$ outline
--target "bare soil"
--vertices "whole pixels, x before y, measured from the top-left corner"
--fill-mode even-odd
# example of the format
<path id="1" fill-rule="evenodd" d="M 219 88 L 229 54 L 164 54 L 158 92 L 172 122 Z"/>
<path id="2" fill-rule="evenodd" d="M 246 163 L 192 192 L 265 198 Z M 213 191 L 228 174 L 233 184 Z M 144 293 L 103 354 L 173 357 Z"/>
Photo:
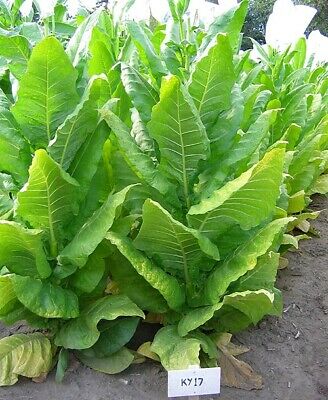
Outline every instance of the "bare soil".
<path id="1" fill-rule="evenodd" d="M 289 267 L 279 272 L 278 287 L 283 291 L 285 308 L 282 318 L 267 318 L 256 327 L 237 335 L 234 339 L 235 343 L 243 344 L 251 348 L 251 351 L 240 358 L 251 364 L 255 371 L 261 373 L 264 379 L 264 389 L 255 391 L 246 391 L 228 388 L 222 388 L 221 400 L 328 400 L 328 212 L 324 211 L 313 225 L 320 233 L 321 237 L 301 242 L 300 251 L 288 254 Z M 167 373 L 157 364 L 149 362 L 132 366 L 121 375 L 111 376 L 95 372 L 73 361 L 63 383 L 59 385 L 55 383 L 52 373 L 45 383 L 37 384 L 22 378 L 14 387 L 0 388 L 0 400 L 166 400 Z M 312 209 L 321 210 L 328 207 L 328 198 L 316 197 Z M 10 333 L 8 329 L 0 327 L 0 338 Z"/>

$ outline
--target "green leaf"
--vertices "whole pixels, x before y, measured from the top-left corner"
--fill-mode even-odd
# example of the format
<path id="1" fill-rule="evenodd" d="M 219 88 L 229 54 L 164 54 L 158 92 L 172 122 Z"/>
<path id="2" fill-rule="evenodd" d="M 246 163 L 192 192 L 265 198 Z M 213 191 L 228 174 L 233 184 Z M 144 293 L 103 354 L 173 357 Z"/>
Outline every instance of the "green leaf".
<path id="1" fill-rule="evenodd" d="M 18 334 L 7 337 L 0 340 L 0 386 L 14 385 L 18 380 L 18 375 L 30 378 L 36 378 L 46 373 L 48 373 L 52 365 L 52 348 L 49 339 L 41 333 L 35 333 L 31 334 Z"/>
<path id="2" fill-rule="evenodd" d="M 214 37 L 216 37 L 218 33 L 225 33 L 228 35 L 231 46 L 234 51 L 236 51 L 240 40 L 240 33 L 244 23 L 245 18 L 247 14 L 249 0 L 243 0 L 236 6 L 230 9 L 224 13 L 218 16 L 214 21 L 209 27 L 207 31 L 207 35 L 203 41 L 200 51 L 204 51 Z"/>
<path id="3" fill-rule="evenodd" d="M 18 202 L 17 213 L 34 227 L 44 229 L 50 237 L 51 253 L 52 257 L 57 255 L 57 246 L 61 233 L 61 229 L 68 221 L 76 210 L 76 194 L 78 183 L 72 178 L 56 163 L 49 157 L 45 150 L 37 150 L 29 171 L 30 176 L 28 182 L 18 194 Z"/>
<path id="4" fill-rule="evenodd" d="M 121 253 L 125 257 L 127 258 L 135 270 L 140 275 L 154 288 L 159 291 L 172 309 L 179 311 L 185 300 L 185 293 L 183 289 L 180 285 L 177 279 L 170 275 L 165 273 L 162 269 L 158 267 L 145 256 L 135 248 L 130 240 L 119 235 L 113 232 L 109 232 L 106 237 Z"/>
<path id="5" fill-rule="evenodd" d="M 282 231 L 288 223 L 292 221 L 292 218 L 282 218 L 273 221 L 262 229 L 255 235 L 237 249 L 231 256 L 227 258 L 225 262 L 214 270 L 208 278 L 205 287 L 205 300 L 211 304 L 216 304 L 225 293 L 230 284 L 234 282 L 249 271 L 253 270 L 256 267 L 258 258 L 265 254 L 273 245 L 276 238 Z"/>
<path id="6" fill-rule="evenodd" d="M 140 181 L 157 190 L 169 199 L 174 199 L 171 201 L 176 201 L 175 192 L 175 187 L 171 184 L 168 181 L 163 174 L 158 171 L 150 157 L 141 151 L 130 134 L 129 130 L 119 118 L 107 108 L 103 108 L 103 118 L 112 130 L 117 140 L 117 145 L 127 164 Z"/>
<path id="7" fill-rule="evenodd" d="M 88 70 L 89 76 L 104 74 L 108 76 L 111 69 L 115 63 L 115 59 L 107 44 L 110 40 L 109 36 L 104 33 L 95 27 L 92 32 L 92 36 L 89 45 L 89 49 L 91 56 L 88 62 Z"/>
<path id="8" fill-rule="evenodd" d="M 282 180 L 285 157 L 285 148 L 278 148 L 272 150 L 266 154 L 260 162 L 234 180 L 230 181 L 220 189 L 215 191 L 210 197 L 203 200 L 198 204 L 191 207 L 188 213 L 189 220 L 192 226 L 210 238 L 215 239 L 223 232 L 235 224 L 239 225 L 242 229 L 247 230 L 257 226 L 267 219 L 274 213 L 277 199 L 280 193 L 280 187 Z"/>
<path id="9" fill-rule="evenodd" d="M 96 288 L 103 276 L 105 271 L 105 261 L 96 254 L 95 253 L 90 255 L 86 264 L 73 275 L 70 280 L 70 284 L 75 288 L 85 293 L 90 293 Z"/>
<path id="10" fill-rule="evenodd" d="M 179 321 L 178 328 L 178 332 L 181 337 L 186 336 L 190 332 L 205 324 L 207 322 L 212 319 L 216 311 L 222 307 L 223 303 L 219 303 L 212 306 L 200 307 L 192 310 L 182 317 L 183 318 Z"/>
<path id="11" fill-rule="evenodd" d="M 176 326 L 171 325 L 160 329 L 155 336 L 155 337 L 151 346 L 151 351 L 157 354 L 160 358 L 163 367 L 167 370 L 180 370 L 187 369 L 191 366 L 200 366 L 199 354 L 201 349 L 201 343 L 199 339 L 193 338 L 184 338 L 179 335 Z"/>
<path id="12" fill-rule="evenodd" d="M 79 149 L 87 139 L 95 130 L 97 126 L 99 118 L 99 114 L 98 111 L 105 102 L 109 94 L 109 88 L 107 82 L 104 77 L 94 77 L 91 80 L 80 102 L 73 113 L 68 116 L 63 124 L 57 129 L 55 139 L 50 143 L 49 152 L 53 159 L 59 163 L 64 170 L 67 170 Z"/>
<path id="13" fill-rule="evenodd" d="M 7 219 L 6 215 L 7 213 L 11 213 L 14 207 L 14 202 L 12 197 L 12 193 L 17 191 L 17 189 L 15 185 L 11 176 L 6 174 L 0 173 L 0 220 L 3 219 Z"/>
<path id="14" fill-rule="evenodd" d="M 105 143 L 109 135 L 109 128 L 105 122 L 101 122 L 87 138 L 86 140 L 80 148 L 73 160 L 68 171 L 71 176 L 78 181 L 80 185 L 79 190 L 79 199 L 85 200 L 87 194 L 90 190 L 94 193 L 92 185 L 92 179 L 96 176 L 98 168 L 100 167 L 102 160 L 102 151 Z M 82 204 L 82 212 L 85 211 Z M 81 222 L 78 215 L 79 222 Z"/>
<path id="15" fill-rule="evenodd" d="M 15 36 L 0 36 L 0 56 L 3 57 L 10 62 L 10 69 L 17 79 L 20 79 L 25 72 L 30 54 L 30 48 L 28 40 L 23 36 L 17 35 Z"/>
<path id="16" fill-rule="evenodd" d="M 150 121 L 151 117 L 152 108 L 159 101 L 159 97 L 157 92 L 139 72 L 134 68 L 127 64 L 123 63 L 121 64 L 122 74 L 122 81 L 126 91 L 128 95 L 129 95 L 134 106 L 138 111 L 141 117 L 142 121 L 146 123 Z"/>
<path id="17" fill-rule="evenodd" d="M 234 293 L 225 297 L 223 307 L 214 315 L 217 320 L 217 327 L 219 331 L 235 333 L 244 329 L 251 324 L 257 324 L 266 314 L 278 316 L 279 314 L 275 308 L 275 300 L 276 296 L 275 294 L 265 290 L 259 290 L 255 291 L 247 291 L 238 293 Z"/>
<path id="18" fill-rule="evenodd" d="M 79 308 L 78 299 L 74 292 L 60 287 L 51 283 L 28 277 L 13 275 L 11 278 L 15 292 L 19 301 L 29 310 L 39 316 L 46 318 L 76 318 L 79 314 Z"/>
<path id="19" fill-rule="evenodd" d="M 66 48 L 66 52 L 73 65 L 76 66 L 78 65 L 80 61 L 86 57 L 88 52 L 90 40 L 91 40 L 93 28 L 97 25 L 101 14 L 103 10 L 100 8 L 87 17 L 79 26 L 69 41 Z"/>
<path id="20" fill-rule="evenodd" d="M 117 319 L 113 321 L 106 322 L 99 338 L 97 342 L 93 346 L 89 351 L 94 353 L 99 358 L 106 357 L 115 353 L 118 351 L 131 340 L 135 332 L 140 321 L 140 318 L 134 317 L 129 317 L 121 319 Z"/>
<path id="21" fill-rule="evenodd" d="M 20 183 L 24 183 L 28 176 L 28 167 L 31 161 L 29 146 L 22 136 L 18 125 L 10 111 L 1 107 L 0 110 L 0 150 L 1 154 L 0 165 L 0 170 L 12 174 L 16 181 Z"/>
<path id="22" fill-rule="evenodd" d="M 56 383 L 62 383 L 67 369 L 69 364 L 69 353 L 66 349 L 62 348 L 61 347 L 58 357 L 58 363 L 57 363 L 55 379 Z"/>
<path id="23" fill-rule="evenodd" d="M 41 238 L 42 236 L 42 231 L 38 230 L 25 229 L 20 225 L 14 222 L 6 221 L 0 221 L 0 267 L 5 266 L 12 272 L 20 275 L 24 275 L 34 277 L 40 277 L 44 279 L 50 276 L 52 271 L 48 263 L 44 252 Z"/>
<path id="24" fill-rule="evenodd" d="M 145 251 L 152 257 L 159 261 L 165 270 L 179 277 L 184 277 L 185 281 L 188 286 L 199 277 L 199 270 L 209 271 L 213 266 L 213 261 L 208 259 L 219 260 L 220 258 L 218 249 L 204 236 L 195 230 L 188 228 L 179 222 L 173 219 L 171 215 L 157 203 L 149 199 L 144 203 L 143 210 L 143 223 L 138 235 L 134 241 L 134 245 L 139 249 Z"/>
<path id="25" fill-rule="evenodd" d="M 98 323 L 102 320 L 110 321 L 115 320 L 119 317 L 130 316 L 136 316 L 144 318 L 144 313 L 127 297 L 123 295 L 115 295 L 103 297 L 92 303 L 83 310 L 81 311 L 80 316 L 62 326 L 55 339 L 56 346 L 62 346 L 66 348 L 77 349 L 87 349 L 94 345 L 98 340 L 100 336 L 100 333 L 98 329 Z"/>
<path id="26" fill-rule="evenodd" d="M 198 169 L 199 160 L 205 160 L 209 154 L 209 141 L 207 137 L 205 129 L 195 108 L 191 99 L 177 77 L 172 76 L 162 81 L 160 102 L 153 109 L 152 118 L 148 125 L 151 136 L 157 141 L 161 155 L 160 162 L 160 168 L 170 179 L 174 179 L 180 184 L 183 191 L 180 195 L 185 199 L 183 200 L 189 209 L 190 201 L 191 187 Z"/>
<path id="27" fill-rule="evenodd" d="M 230 290 L 233 292 L 241 292 L 249 290 L 254 291 L 262 289 L 273 290 L 276 279 L 277 271 L 279 266 L 280 254 L 272 252 L 268 252 L 268 253 L 260 257 L 257 262 L 256 266 L 253 270 L 249 271 L 235 282 Z"/>
<path id="28" fill-rule="evenodd" d="M 231 92 L 235 80 L 233 62 L 233 56 L 227 35 L 218 35 L 212 47 L 209 47 L 195 65 L 191 77 L 191 81 L 189 87 L 189 92 L 193 99 L 202 121 L 207 131 L 212 128 L 221 112 L 229 108 L 231 101 Z"/>
<path id="29" fill-rule="evenodd" d="M 315 183 L 312 187 L 311 190 L 311 194 L 317 193 L 322 194 L 327 194 L 328 192 L 328 175 L 326 174 L 324 174 L 317 179 Z"/>
<path id="30" fill-rule="evenodd" d="M 86 264 L 88 258 L 104 238 L 106 234 L 111 227 L 115 219 L 117 213 L 123 204 L 128 193 L 133 186 L 132 185 L 115 194 L 110 194 L 104 204 L 96 211 L 94 213 L 82 227 L 70 243 L 64 248 L 59 257 L 59 261 L 64 264 L 67 263 L 71 263 L 81 268 Z"/>
<path id="31" fill-rule="evenodd" d="M 78 357 L 82 363 L 91 368 L 97 371 L 102 372 L 108 374 L 116 374 L 121 372 L 128 368 L 132 363 L 134 359 L 134 354 L 124 347 L 123 348 L 107 357 L 101 358 L 94 357 L 90 357 L 86 356 L 83 352 L 78 352 Z"/>
<path id="32" fill-rule="evenodd" d="M 0 294 L 1 292 L 0 301 L 0 317 L 5 316 L 9 313 L 14 309 L 17 302 L 17 298 L 11 280 L 10 275 L 6 275 L 8 276 L 0 276 Z"/>
<path id="33" fill-rule="evenodd" d="M 77 102 L 77 95 L 75 87 L 77 77 L 77 73 L 74 69 L 65 53 L 63 48 L 59 41 L 53 37 L 47 37 L 37 44 L 33 50 L 28 65 L 27 70 L 20 82 L 18 93 L 18 99 L 12 110 L 16 119 L 21 126 L 24 134 L 31 142 L 34 146 L 39 147 L 47 146 L 48 142 L 52 139 L 55 131 L 65 118 L 73 109 Z"/>
<path id="34" fill-rule="evenodd" d="M 148 283 L 148 281 L 144 279 L 142 275 L 139 275 L 127 258 L 125 258 L 118 250 L 110 256 L 109 268 L 114 282 L 118 287 L 119 291 L 127 296 L 142 309 L 145 310 L 156 313 L 165 313 L 169 309 L 166 301 L 160 292 Z"/>
<path id="35" fill-rule="evenodd" d="M 158 55 L 157 55 L 153 45 L 143 29 L 141 24 L 139 24 L 134 21 L 127 21 L 127 27 L 133 41 L 138 50 L 147 62 L 147 66 L 149 67 L 151 73 L 154 77 L 159 83 L 162 76 L 166 75 L 166 69 L 163 63 Z"/>

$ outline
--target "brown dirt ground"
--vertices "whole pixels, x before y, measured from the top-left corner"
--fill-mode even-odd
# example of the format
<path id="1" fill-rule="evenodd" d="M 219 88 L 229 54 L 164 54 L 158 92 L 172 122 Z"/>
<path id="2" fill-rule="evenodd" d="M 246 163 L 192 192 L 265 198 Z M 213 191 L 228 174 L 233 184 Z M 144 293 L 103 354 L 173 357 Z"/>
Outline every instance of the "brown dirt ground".
<path id="1" fill-rule="evenodd" d="M 285 311 L 282 318 L 269 318 L 260 323 L 260 325 L 236 336 L 234 341 L 250 347 L 251 351 L 240 358 L 250 363 L 255 370 L 264 376 L 264 389 L 250 392 L 222 387 L 221 400 L 328 400 L 328 245 L 328 212 L 324 211 L 314 225 L 322 237 L 302 242 L 299 252 L 288 253 L 289 267 L 279 272 L 278 287 L 282 289 L 284 296 Z M 0 389 L 0 400 L 166 400 L 166 372 L 157 364 L 149 362 L 131 367 L 122 374 L 115 376 L 107 376 L 89 369 L 74 362 L 62 385 L 55 384 L 53 373 L 44 384 L 37 384 L 22 378 L 16 386 Z M 328 198 L 316 197 L 312 209 L 321 210 L 328 207 Z M 0 326 L 0 337 L 7 335 L 9 330 Z M 219 397 L 206 397 L 214 399 Z"/>

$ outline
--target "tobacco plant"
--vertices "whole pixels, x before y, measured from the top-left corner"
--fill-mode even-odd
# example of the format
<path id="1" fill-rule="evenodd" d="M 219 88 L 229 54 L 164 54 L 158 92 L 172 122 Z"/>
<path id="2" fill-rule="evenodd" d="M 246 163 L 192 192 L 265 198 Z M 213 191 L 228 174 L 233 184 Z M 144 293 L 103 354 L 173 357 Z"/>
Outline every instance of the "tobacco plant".
<path id="1" fill-rule="evenodd" d="M 216 366 L 221 354 L 217 346 L 221 334 L 237 332 L 257 323 L 266 315 L 280 315 L 282 310 L 281 292 L 274 287 L 282 246 L 297 245 L 298 238 L 285 233 L 318 214 L 309 213 L 310 194 L 327 191 L 327 121 L 327 74 L 325 66 L 313 67 L 305 62 L 306 52 L 304 40 L 282 54 L 265 50 L 256 43 L 262 59 L 254 61 L 249 52 L 240 52 L 241 31 L 248 4 L 246 0 L 215 20 L 206 33 L 201 25 L 193 26 L 187 15 L 188 1 L 170 2 L 172 21 L 166 25 L 115 21 L 110 13 L 100 9 L 85 18 L 68 38 L 45 32 L 34 42 L 19 31 L 0 32 L 0 56 L 5 60 L 0 89 L 0 320 L 8 326 L 22 320 L 39 332 L 13 335 L 0 341 L 0 385 L 14 385 L 19 375 L 35 378 L 49 371 L 57 360 L 57 380 L 61 381 L 68 363 L 69 349 L 88 366 L 106 373 L 117 373 L 128 367 L 139 355 L 127 347 L 141 321 L 160 321 L 162 325 L 151 343 L 141 345 L 140 353 L 159 360 L 166 369 L 187 368 L 191 365 Z"/>

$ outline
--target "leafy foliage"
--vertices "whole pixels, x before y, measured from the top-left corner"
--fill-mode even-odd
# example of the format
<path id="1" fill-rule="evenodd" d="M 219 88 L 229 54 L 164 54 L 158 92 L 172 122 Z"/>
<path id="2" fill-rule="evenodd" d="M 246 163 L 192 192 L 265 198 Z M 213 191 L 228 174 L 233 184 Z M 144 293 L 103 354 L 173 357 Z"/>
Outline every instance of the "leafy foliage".
<path id="1" fill-rule="evenodd" d="M 290 235 L 293 228 L 301 228 L 318 215 L 308 210 L 312 193 L 328 193 L 327 68 L 308 63 L 304 38 L 283 54 L 255 43 L 260 59 L 254 62 L 249 52 L 240 52 L 241 32 L 248 4 L 247 0 L 216 18 L 206 32 L 202 22 L 193 26 L 188 19 L 188 1 L 170 1 L 172 20 L 168 24 L 137 22 L 119 22 L 111 12 L 100 9 L 91 14 L 69 19 L 64 6 L 52 17 L 42 15 L 38 23 L 23 15 L 14 7 L 6 7 L 0 19 L 0 241 L 0 321 L 11 325 L 20 320 L 48 332 L 47 337 L 40 333 L 17 335 L 0 340 L 0 385 L 15 384 L 19 375 L 34 378 L 47 373 L 57 361 L 56 379 L 61 382 L 68 365 L 68 349 L 76 350 L 77 357 L 88 366 L 106 373 L 119 373 L 133 362 L 136 355 L 127 348 L 139 324 L 153 319 L 164 324 L 151 343 L 143 346 L 143 353 L 160 360 L 165 369 L 186 368 L 191 365 L 213 366 L 218 363 L 217 334 L 237 332 L 259 322 L 266 315 L 280 315 L 282 308 L 281 293 L 274 286 L 281 252 L 291 245 L 298 246 L 298 239 Z"/>

